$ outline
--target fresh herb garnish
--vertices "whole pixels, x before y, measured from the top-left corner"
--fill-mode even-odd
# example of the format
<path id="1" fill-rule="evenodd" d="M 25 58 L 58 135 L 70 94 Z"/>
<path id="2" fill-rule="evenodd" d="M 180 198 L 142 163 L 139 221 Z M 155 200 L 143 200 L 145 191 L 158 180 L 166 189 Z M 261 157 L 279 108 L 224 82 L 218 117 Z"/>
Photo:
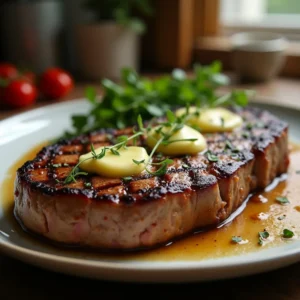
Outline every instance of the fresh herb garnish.
<path id="1" fill-rule="evenodd" d="M 270 235 L 269 234 L 265 229 L 263 232 L 259 232 L 258 235 L 258 243 L 259 245 L 263 245 L 265 241 L 269 238 Z"/>
<path id="2" fill-rule="evenodd" d="M 234 243 L 240 243 L 242 240 L 243 239 L 239 236 L 232 236 L 231 241 Z"/>
<path id="3" fill-rule="evenodd" d="M 284 205 L 287 204 L 291 203 L 290 202 L 287 197 L 283 196 L 278 196 L 280 197 L 276 197 L 276 202 L 277 200 L 280 204 Z"/>
<path id="4" fill-rule="evenodd" d="M 142 77 L 133 70 L 128 68 L 123 68 L 121 72 L 121 82 L 118 84 L 108 79 L 102 79 L 103 98 L 97 99 L 95 90 L 91 87 L 86 88 L 86 97 L 92 106 L 90 110 L 87 114 L 73 115 L 72 120 L 73 127 L 71 131 L 65 132 L 64 137 L 76 136 L 99 128 L 123 128 L 136 125 L 139 114 L 145 120 L 151 120 L 152 118 L 161 117 L 167 114 L 168 121 L 172 123 L 174 119 L 172 115 L 168 115 L 168 111 L 180 107 L 192 106 L 201 107 L 207 107 L 226 106 L 230 105 L 237 106 L 246 106 L 248 102 L 248 97 L 252 95 L 246 90 L 235 90 L 225 95 L 218 97 L 217 88 L 229 84 L 229 78 L 221 73 L 221 66 L 220 62 L 216 61 L 207 66 L 194 65 L 194 76 L 187 76 L 183 70 L 175 69 L 171 74 L 151 80 Z M 138 124 L 141 125 L 138 119 Z"/>
<path id="5" fill-rule="evenodd" d="M 58 163 L 60 164 L 52 164 L 53 169 L 54 168 L 58 168 L 62 166 L 62 164 Z"/>
<path id="6" fill-rule="evenodd" d="M 247 132 L 243 132 L 242 135 L 244 138 L 249 138 L 250 137 L 250 133 L 246 131 Z"/>
<path id="7" fill-rule="evenodd" d="M 246 129 L 251 130 L 253 128 L 253 124 L 249 123 L 246 124 Z"/>
<path id="8" fill-rule="evenodd" d="M 84 185 L 86 188 L 90 188 L 91 187 L 91 183 L 89 182 L 85 182 Z"/>
<path id="9" fill-rule="evenodd" d="M 285 238 L 292 238 L 294 236 L 294 232 L 288 229 L 284 229 L 283 232 L 282 236 Z"/>
<path id="10" fill-rule="evenodd" d="M 233 153 L 229 156 L 231 156 L 231 158 L 237 161 L 240 161 L 241 160 L 239 154 L 235 153 Z"/>
<path id="11" fill-rule="evenodd" d="M 234 147 L 230 141 L 228 140 L 226 140 L 225 145 L 225 149 L 230 149 L 230 150 L 234 149 Z"/>
<path id="12" fill-rule="evenodd" d="M 138 160 L 133 159 L 133 162 L 138 165 L 143 164 L 145 165 L 145 170 L 150 174 L 156 176 L 160 176 L 164 175 L 167 171 L 168 165 L 172 164 L 173 160 L 167 158 L 161 161 L 157 162 L 152 161 L 154 155 L 157 149 L 160 145 L 166 145 L 176 141 L 170 140 L 173 134 L 182 128 L 186 120 L 187 114 L 183 116 L 177 117 L 171 112 L 168 112 L 167 116 L 168 122 L 161 123 L 161 126 L 164 126 L 167 130 L 163 132 L 163 131 L 160 132 L 161 138 L 157 142 L 153 148 L 151 152 L 147 161 L 143 160 L 138 161 Z M 63 183 L 67 184 L 76 181 L 76 176 L 84 176 L 88 174 L 85 172 L 81 172 L 79 168 L 81 163 L 88 160 L 93 159 L 97 160 L 102 159 L 106 154 L 108 150 L 114 155 L 120 155 L 119 151 L 122 147 L 126 149 L 128 141 L 135 139 L 140 136 L 145 135 L 149 133 L 149 127 L 147 128 L 144 127 L 143 122 L 140 115 L 137 120 L 138 126 L 141 129 L 130 136 L 123 136 L 119 137 L 117 144 L 111 146 L 107 146 L 102 148 L 98 155 L 92 143 L 91 146 L 91 152 L 92 156 L 85 159 L 77 164 L 71 171 Z M 194 141 L 197 139 L 182 139 L 177 141 Z M 152 167 L 156 168 L 153 172 Z"/>
<path id="13" fill-rule="evenodd" d="M 121 178 L 124 180 L 122 181 L 129 182 L 133 179 L 132 178 L 131 176 L 129 176 Z"/>
<path id="14" fill-rule="evenodd" d="M 207 157 L 207 159 L 211 162 L 217 162 L 219 160 L 218 156 L 214 155 L 210 150 L 205 153 Z"/>

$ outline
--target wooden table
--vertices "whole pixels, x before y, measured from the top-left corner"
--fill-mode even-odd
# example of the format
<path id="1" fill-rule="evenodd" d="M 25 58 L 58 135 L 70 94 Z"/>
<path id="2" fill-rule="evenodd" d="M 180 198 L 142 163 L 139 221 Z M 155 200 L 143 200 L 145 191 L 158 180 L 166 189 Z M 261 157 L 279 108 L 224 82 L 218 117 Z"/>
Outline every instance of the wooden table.
<path id="1" fill-rule="evenodd" d="M 205 297 L 209 299 L 273 299 L 300 299 L 300 263 L 271 272 L 242 278 L 202 283 L 168 285 L 166 284 L 157 284 L 153 285 L 106 282 L 74 277 L 43 270 L 20 262 L 0 254 L 0 299 L 29 299 L 33 300 L 54 299 L 88 299 L 92 297 L 96 300 L 106 296 L 113 299 L 118 297 L 124 299 L 138 296 L 142 298 L 148 294 L 152 299 L 178 297 L 188 298 L 190 294 L 194 299 L 201 299 Z M 234 85 L 243 88 L 254 88 L 259 95 L 273 99 L 274 103 L 280 103 L 300 108 L 300 80 L 292 79 L 277 79 L 268 83 L 256 85 Z M 81 84 L 66 98 L 61 101 L 82 97 L 85 85 Z M 21 110 L 2 110 L 0 112 L 0 120 L 20 112 Z M 39 102 L 31 108 L 43 106 L 49 102 Z"/>

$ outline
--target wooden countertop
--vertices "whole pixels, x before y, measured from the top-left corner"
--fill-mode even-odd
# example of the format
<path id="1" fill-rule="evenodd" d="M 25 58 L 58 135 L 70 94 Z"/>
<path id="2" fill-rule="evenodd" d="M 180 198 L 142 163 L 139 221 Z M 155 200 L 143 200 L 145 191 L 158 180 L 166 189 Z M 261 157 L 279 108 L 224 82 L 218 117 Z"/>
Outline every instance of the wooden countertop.
<path id="1" fill-rule="evenodd" d="M 270 299 L 274 300 L 281 299 L 300 299 L 300 263 L 271 272 L 235 279 L 201 283 L 168 285 L 164 284 L 151 285 L 107 282 L 69 276 L 48 271 L 25 264 L 0 254 L 0 298 L 5 299 L 29 299 L 34 300 L 49 299 L 89 299 L 92 295 L 96 299 L 104 297 L 115 298 L 123 298 L 148 295 L 152 298 L 188 297 L 189 294 L 196 298 L 223 299 Z M 300 80 L 279 78 L 267 83 L 254 85 L 246 84 L 233 84 L 236 87 L 256 89 L 258 95 L 269 98 L 273 102 L 296 107 L 300 109 Z M 41 101 L 32 107 L 24 110 L 16 110 L 0 109 L 0 120 L 26 110 L 52 103 Z M 78 84 L 72 93 L 62 101 L 83 97 L 85 84 Z"/>

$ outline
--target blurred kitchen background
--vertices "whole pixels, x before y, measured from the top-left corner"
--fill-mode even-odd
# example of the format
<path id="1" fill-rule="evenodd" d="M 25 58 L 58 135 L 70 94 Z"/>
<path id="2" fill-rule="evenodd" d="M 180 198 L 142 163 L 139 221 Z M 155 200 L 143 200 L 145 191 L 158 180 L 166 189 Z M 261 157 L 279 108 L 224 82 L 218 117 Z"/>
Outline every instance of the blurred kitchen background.
<path id="1" fill-rule="evenodd" d="M 36 72 L 42 72 L 46 67 L 59 66 L 71 72 L 79 80 L 98 80 L 104 77 L 118 78 L 120 68 L 126 66 L 134 68 L 140 72 L 150 72 L 165 71 L 178 67 L 189 70 L 194 63 L 208 64 L 215 60 L 221 60 L 224 70 L 234 70 L 243 78 L 254 80 L 269 80 L 277 76 L 300 76 L 300 0 L 294 0 L 5 0 L 0 3 L 0 60 L 9 62 Z"/>

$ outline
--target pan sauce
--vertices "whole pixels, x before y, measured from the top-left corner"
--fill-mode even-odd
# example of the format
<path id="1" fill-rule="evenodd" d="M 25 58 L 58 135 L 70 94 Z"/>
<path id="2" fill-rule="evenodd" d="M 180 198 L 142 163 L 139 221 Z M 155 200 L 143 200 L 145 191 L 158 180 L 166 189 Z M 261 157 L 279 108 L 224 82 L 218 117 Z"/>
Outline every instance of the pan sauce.
<path id="1" fill-rule="evenodd" d="M 100 254 L 94 252 L 60 247 L 58 248 L 48 243 L 44 246 L 51 248 L 51 252 L 56 251 L 71 255 L 82 256 L 92 255 L 93 258 L 104 259 L 166 260 L 197 260 L 224 256 L 239 255 L 252 251 L 256 251 L 264 248 L 292 242 L 300 236 L 300 146 L 291 145 L 291 161 L 288 174 L 284 175 L 277 179 L 264 191 L 256 194 L 250 197 L 245 208 L 243 207 L 236 212 L 233 217 L 217 228 L 204 232 L 192 234 L 186 237 L 155 249 L 151 250 L 133 253 L 113 254 Z M 13 188 L 16 171 L 25 161 L 32 159 L 44 144 L 35 147 L 27 153 L 10 168 L 7 173 L 7 177 L 2 184 L 0 190 L 0 199 L 4 209 L 6 218 L 11 222 L 12 229 L 16 231 L 24 238 L 32 239 L 36 243 L 43 243 L 45 240 L 39 240 L 26 233 L 24 233 L 13 217 Z M 268 230 L 270 236 L 262 246 L 258 244 L 258 233 L 264 230 Z M 282 238 L 282 230 L 286 228 L 293 231 L 295 235 L 292 239 L 286 239 Z M 284 205 L 280 204 L 275 198 L 279 196 L 285 196 L 289 199 L 290 204 Z M 232 236 L 241 236 L 243 240 L 241 244 L 236 244 L 231 241 Z"/>

